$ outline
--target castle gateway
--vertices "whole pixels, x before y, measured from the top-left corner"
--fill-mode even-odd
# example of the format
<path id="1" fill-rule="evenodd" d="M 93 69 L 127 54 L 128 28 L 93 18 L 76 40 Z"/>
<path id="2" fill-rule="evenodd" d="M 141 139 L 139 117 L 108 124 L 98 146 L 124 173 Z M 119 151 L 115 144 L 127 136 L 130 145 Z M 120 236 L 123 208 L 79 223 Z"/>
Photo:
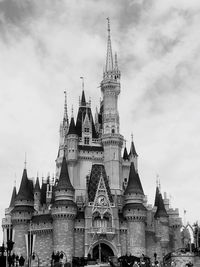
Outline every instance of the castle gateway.
<path id="1" fill-rule="evenodd" d="M 111 44 L 110 25 L 108 19 L 108 30 L 107 53 L 103 77 L 101 84 L 102 101 L 94 117 L 91 108 L 91 103 L 87 100 L 83 87 L 78 109 L 77 118 L 71 117 L 69 122 L 67 110 L 67 100 L 65 94 L 64 116 L 60 128 L 60 140 L 56 165 L 56 179 L 46 178 L 40 186 L 38 176 L 35 183 L 28 178 L 26 168 L 24 169 L 20 187 L 18 192 L 14 188 L 9 208 L 7 209 L 3 220 L 4 244 L 9 240 L 14 241 L 13 252 L 18 255 L 23 255 L 27 261 L 29 254 L 34 251 L 44 266 L 50 266 L 51 257 L 53 252 L 62 252 L 70 261 L 73 257 L 91 256 L 102 261 L 106 261 L 110 255 L 119 257 L 126 254 L 131 254 L 139 257 L 143 254 L 153 258 L 154 252 L 160 257 L 181 246 L 180 230 L 182 223 L 177 209 L 170 208 L 168 199 L 162 197 L 159 187 L 155 188 L 155 202 L 153 206 L 147 204 L 138 169 L 138 156 L 132 139 L 130 153 L 124 145 L 124 138 L 120 133 L 120 118 L 118 110 L 118 97 L 120 93 L 120 82 L 121 74 L 118 66 L 117 55 L 113 56 Z"/>

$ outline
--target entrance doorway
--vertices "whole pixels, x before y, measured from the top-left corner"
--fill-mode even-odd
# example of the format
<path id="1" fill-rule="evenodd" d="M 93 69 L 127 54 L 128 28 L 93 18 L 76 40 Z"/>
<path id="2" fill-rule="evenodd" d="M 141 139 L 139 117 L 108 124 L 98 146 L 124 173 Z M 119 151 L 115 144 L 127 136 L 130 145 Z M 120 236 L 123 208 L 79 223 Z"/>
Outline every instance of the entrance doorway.
<path id="1" fill-rule="evenodd" d="M 93 249 L 93 258 L 97 260 L 97 259 L 101 261 L 99 262 L 106 262 L 108 261 L 110 256 L 114 256 L 113 250 L 106 244 L 104 243 L 100 243 L 96 245 Z"/>

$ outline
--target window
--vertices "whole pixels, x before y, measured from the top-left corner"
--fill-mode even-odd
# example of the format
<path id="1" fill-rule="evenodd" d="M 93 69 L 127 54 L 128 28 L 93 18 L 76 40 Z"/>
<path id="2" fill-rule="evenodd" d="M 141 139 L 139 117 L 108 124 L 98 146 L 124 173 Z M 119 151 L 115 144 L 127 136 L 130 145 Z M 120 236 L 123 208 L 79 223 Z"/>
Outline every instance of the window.
<path id="1" fill-rule="evenodd" d="M 84 128 L 84 132 L 89 133 L 89 129 L 90 128 L 86 127 Z"/>
<path id="2" fill-rule="evenodd" d="M 89 137 L 84 137 L 84 144 L 89 144 Z"/>

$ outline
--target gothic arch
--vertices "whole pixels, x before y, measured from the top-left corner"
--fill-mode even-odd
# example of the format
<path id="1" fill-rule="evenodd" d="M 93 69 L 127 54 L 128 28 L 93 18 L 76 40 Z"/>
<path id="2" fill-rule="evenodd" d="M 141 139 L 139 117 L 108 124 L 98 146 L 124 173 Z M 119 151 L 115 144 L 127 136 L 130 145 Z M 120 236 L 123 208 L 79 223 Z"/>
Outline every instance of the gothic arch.
<path id="1" fill-rule="evenodd" d="M 120 256 L 117 254 L 119 254 L 117 250 L 117 249 L 114 244 L 113 244 L 109 241 L 105 239 L 101 239 L 99 240 L 94 242 L 91 246 L 88 252 L 88 253 L 92 254 L 92 251 L 95 246 L 99 244 L 100 243 L 98 242 L 103 243 L 109 246 L 112 250 L 115 256 Z"/>

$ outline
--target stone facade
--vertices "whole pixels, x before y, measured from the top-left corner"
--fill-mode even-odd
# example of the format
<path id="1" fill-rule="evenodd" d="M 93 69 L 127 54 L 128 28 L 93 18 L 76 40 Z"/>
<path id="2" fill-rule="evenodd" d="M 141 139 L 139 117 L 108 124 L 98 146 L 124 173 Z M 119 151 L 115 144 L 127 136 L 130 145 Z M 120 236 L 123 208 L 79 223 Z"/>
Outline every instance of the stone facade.
<path id="1" fill-rule="evenodd" d="M 43 179 L 40 187 L 38 177 L 35 184 L 29 180 L 25 168 L 19 190 L 10 205 L 3 220 L 4 242 L 11 238 L 10 233 L 14 242 L 14 247 L 13 251 L 17 254 L 22 254 L 27 260 L 30 254 L 34 251 L 37 257 L 31 265 L 36 267 L 38 258 L 41 266 L 50 266 L 52 252 L 62 252 L 67 259 L 71 261 L 73 256 L 78 257 L 86 256 L 90 253 L 93 257 L 99 247 L 102 253 L 101 259 L 110 256 L 121 256 L 129 253 L 139 257 L 144 254 L 150 257 L 156 252 L 159 258 L 181 246 L 180 230 L 182 223 L 177 209 L 169 208 L 169 201 L 165 195 L 164 200 L 157 185 L 154 206 L 148 204 L 140 180 L 137 162 L 138 158 L 133 140 L 128 154 L 127 147 L 123 148 L 124 138 L 120 133 L 120 119 L 118 109 L 118 97 L 120 93 L 120 82 L 121 74 L 118 66 L 117 55 L 113 61 L 110 32 L 110 25 L 108 20 L 108 36 L 107 55 L 101 88 L 103 98 L 93 120 L 90 101 L 86 101 L 85 92 L 83 87 L 76 122 L 73 115 L 69 123 L 67 108 L 67 100 L 65 96 L 64 117 L 60 127 L 60 141 L 56 163 L 56 176 L 53 180 L 49 177 Z"/>

